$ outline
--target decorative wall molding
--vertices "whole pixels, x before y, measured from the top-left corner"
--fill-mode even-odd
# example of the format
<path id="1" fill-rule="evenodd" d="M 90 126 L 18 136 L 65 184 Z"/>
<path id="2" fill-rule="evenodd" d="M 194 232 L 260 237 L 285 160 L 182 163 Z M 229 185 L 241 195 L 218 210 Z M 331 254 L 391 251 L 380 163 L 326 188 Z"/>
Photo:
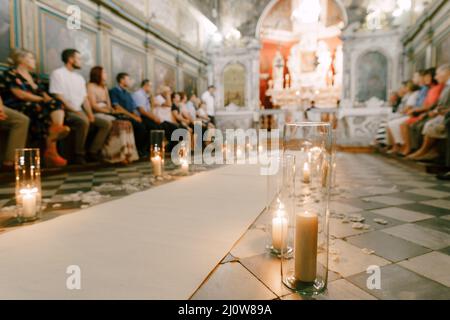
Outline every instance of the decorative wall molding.
<path id="1" fill-rule="evenodd" d="M 245 105 L 242 109 L 242 111 L 251 111 L 259 109 L 259 72 L 260 50 L 260 46 L 254 42 L 250 42 L 244 47 L 233 48 L 225 47 L 215 47 L 210 50 L 209 55 L 211 62 L 211 68 L 209 68 L 209 80 L 217 87 L 216 98 L 216 110 L 225 110 L 224 99 L 224 70 L 227 65 L 235 63 L 238 63 L 244 66 L 246 73 Z"/>
<path id="2" fill-rule="evenodd" d="M 395 30 L 387 31 L 383 30 L 371 32 L 367 31 L 357 31 L 352 28 L 348 28 L 342 35 L 344 56 L 343 95 L 344 99 L 349 99 L 356 102 L 357 88 L 357 79 L 359 67 L 358 62 L 361 57 L 368 52 L 375 51 L 382 53 L 388 59 L 387 94 L 397 86 L 401 81 L 401 76 L 403 51 L 403 47 L 400 40 L 402 34 L 401 30 Z M 389 43 L 388 47 L 385 43 Z"/>

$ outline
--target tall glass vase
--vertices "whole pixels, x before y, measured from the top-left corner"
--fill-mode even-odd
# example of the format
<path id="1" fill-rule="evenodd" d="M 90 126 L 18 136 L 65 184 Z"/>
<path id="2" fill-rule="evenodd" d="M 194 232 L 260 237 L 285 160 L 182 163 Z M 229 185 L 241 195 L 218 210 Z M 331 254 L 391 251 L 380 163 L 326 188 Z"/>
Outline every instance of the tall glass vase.
<path id="1" fill-rule="evenodd" d="M 16 192 L 17 220 L 21 223 L 33 221 L 39 219 L 41 212 L 41 201 L 42 197 L 41 184 L 40 159 L 40 149 L 17 149 L 15 156 Z"/>
<path id="2" fill-rule="evenodd" d="M 283 247 L 283 238 L 288 234 L 288 225 L 289 217 L 294 213 L 294 189 L 295 167 L 295 157 L 292 155 L 278 155 L 270 158 L 270 167 L 273 169 L 267 177 L 267 198 L 268 226 L 269 239 L 267 247 L 271 254 L 279 257 L 284 251 L 289 255 L 292 251 L 292 247 L 287 248 Z"/>
<path id="3" fill-rule="evenodd" d="M 283 248 L 293 248 L 293 252 L 290 256 L 287 251 L 281 254 L 282 264 L 281 270 L 283 283 L 292 290 L 304 295 L 318 295 L 326 289 L 328 278 L 329 226 L 329 200 L 332 172 L 332 154 L 333 148 L 332 129 L 329 123 L 311 123 L 290 124 L 285 126 L 283 145 L 284 153 L 294 155 L 296 163 L 295 180 L 295 206 L 294 213 L 290 218 L 288 232 L 284 240 Z"/>
<path id="4" fill-rule="evenodd" d="M 156 177 L 162 176 L 164 171 L 164 158 L 165 154 L 164 145 L 164 138 L 165 132 L 162 130 L 153 130 L 150 134 L 150 159 L 153 171 L 153 175 Z"/>

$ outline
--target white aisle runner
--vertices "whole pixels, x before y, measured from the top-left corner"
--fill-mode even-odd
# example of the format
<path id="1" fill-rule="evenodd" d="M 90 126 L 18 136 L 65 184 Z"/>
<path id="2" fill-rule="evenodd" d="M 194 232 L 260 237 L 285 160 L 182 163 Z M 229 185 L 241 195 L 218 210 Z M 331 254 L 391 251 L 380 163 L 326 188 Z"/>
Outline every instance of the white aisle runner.
<path id="1" fill-rule="evenodd" d="M 0 299 L 185 299 L 189 298 L 264 209 L 266 178 L 260 175 L 257 166 L 240 166 L 236 165 L 198 174 L 155 188 L 49 221 L 26 227 L 0 235 Z M 71 265 L 78 265 L 81 269 L 81 290 L 68 290 L 66 286 L 66 268 Z"/>

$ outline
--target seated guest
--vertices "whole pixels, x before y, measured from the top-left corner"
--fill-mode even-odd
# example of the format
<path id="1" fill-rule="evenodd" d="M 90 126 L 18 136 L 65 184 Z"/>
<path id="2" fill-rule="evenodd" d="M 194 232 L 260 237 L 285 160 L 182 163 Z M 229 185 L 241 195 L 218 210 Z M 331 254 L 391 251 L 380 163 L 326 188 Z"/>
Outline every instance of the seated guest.
<path id="1" fill-rule="evenodd" d="M 429 80 L 427 78 L 426 80 L 427 70 L 421 70 L 417 72 L 415 72 L 413 79 L 414 84 L 418 85 L 420 88 L 418 98 L 416 104 L 417 108 L 423 106 L 428 93 L 429 88 L 427 84 L 425 83 Z"/>
<path id="2" fill-rule="evenodd" d="M 449 115 L 450 105 L 450 63 L 442 66 L 437 70 L 436 79 L 439 84 L 445 86 L 441 94 L 436 108 L 432 111 L 428 113 L 429 120 L 425 123 L 422 134 L 424 135 L 424 142 L 419 150 L 408 157 L 410 159 L 424 161 L 434 160 L 439 157 L 439 152 L 435 147 L 438 139 L 448 139 L 447 135 L 445 123 Z"/>
<path id="3" fill-rule="evenodd" d="M 182 117 L 189 126 L 190 127 L 192 128 L 194 124 L 195 118 L 194 119 L 188 111 L 187 113 L 187 105 L 188 101 L 187 96 L 185 92 L 181 92 L 179 93 L 180 97 L 180 101 L 179 106 L 180 113 Z"/>
<path id="4" fill-rule="evenodd" d="M 160 119 L 152 112 L 151 98 L 152 88 L 152 83 L 147 79 L 142 81 L 141 88 L 136 91 L 133 95 L 133 99 L 137 107 L 138 111 L 141 116 L 143 123 L 146 127 L 147 131 L 159 130 L 160 128 L 159 124 L 161 123 Z"/>
<path id="5" fill-rule="evenodd" d="M 17 49 L 12 51 L 11 58 L 12 68 L 5 72 L 5 84 L 7 91 L 7 95 L 5 99 L 5 104 L 9 107 L 23 113 L 30 118 L 30 132 L 33 137 L 41 141 L 46 139 L 46 150 L 44 156 L 47 166 L 57 166 L 59 167 L 67 165 L 67 161 L 60 156 L 57 150 L 56 141 L 65 137 L 70 132 L 69 128 L 63 125 L 64 119 L 64 111 L 61 102 L 50 96 L 42 87 L 35 76 L 31 72 L 35 70 L 36 62 L 33 54 L 28 51 L 20 49 Z"/>
<path id="6" fill-rule="evenodd" d="M 397 110 L 400 105 L 401 101 L 401 99 L 398 93 L 399 92 L 392 92 L 389 96 L 388 102 L 392 110 L 391 116 L 388 119 L 380 121 L 377 131 L 374 143 L 378 146 L 382 148 L 385 148 L 389 143 L 387 136 L 388 133 L 387 130 L 388 121 L 394 119 L 393 115 L 397 115 Z"/>
<path id="7" fill-rule="evenodd" d="M 181 99 L 182 95 L 181 93 L 177 93 L 173 92 L 171 98 L 172 102 L 172 106 L 171 109 L 173 117 L 176 121 L 178 126 L 180 129 L 184 129 L 188 131 L 188 135 L 187 139 L 188 139 L 192 142 L 193 142 L 192 138 L 191 134 L 192 136 L 193 131 L 187 119 L 183 117 L 182 113 L 181 112 L 181 107 L 182 101 Z"/>
<path id="8" fill-rule="evenodd" d="M 8 139 L 6 141 L 6 150 L 3 161 L 3 170 L 11 171 L 14 167 L 15 155 L 15 150 L 18 149 L 24 148 L 27 138 L 29 125 L 30 121 L 28 117 L 22 113 L 9 108 L 4 106 L 0 96 L 0 129 L 5 129 L 9 131 L 8 135 Z"/>
<path id="9" fill-rule="evenodd" d="M 62 59 L 64 66 L 53 71 L 50 78 L 50 92 L 55 95 L 63 104 L 66 111 L 66 122 L 74 129 L 75 135 L 75 158 L 74 163 L 81 165 L 86 164 L 85 154 L 86 142 L 89 130 L 91 124 L 97 128 L 97 133 L 89 148 L 89 158 L 94 161 L 98 161 L 100 157 L 100 152 L 102 149 L 111 129 L 111 122 L 106 120 L 102 117 L 94 114 L 88 99 L 87 94 L 86 81 L 77 71 L 82 68 L 82 62 L 81 55 L 76 49 L 67 49 L 62 52 Z"/>
<path id="10" fill-rule="evenodd" d="M 402 101 L 399 106 L 396 113 L 394 113 L 388 123 L 388 139 L 392 147 L 388 152 L 393 153 L 399 152 L 405 144 L 402 133 L 402 124 L 406 122 L 409 118 L 409 112 L 415 108 L 417 108 L 416 104 L 419 94 L 419 88 L 411 81 L 407 81 L 404 85 L 399 91 L 400 96 L 402 96 Z"/>
<path id="11" fill-rule="evenodd" d="M 395 113 L 397 112 L 398 108 L 400 105 L 402 100 L 398 92 L 392 92 L 389 98 L 389 104 L 392 108 L 392 112 Z"/>
<path id="12" fill-rule="evenodd" d="M 172 113 L 171 106 L 171 91 L 169 87 L 165 87 L 161 89 L 161 93 L 154 99 L 155 106 L 154 111 L 155 116 L 160 120 L 160 125 L 161 129 L 165 131 L 165 135 L 167 142 L 168 140 L 167 150 L 171 152 L 172 148 L 178 143 L 176 141 L 172 141 L 171 139 L 173 132 L 179 128 L 179 127 Z"/>
<path id="13" fill-rule="evenodd" d="M 181 98 L 181 94 L 179 93 L 174 92 L 171 96 L 172 104 L 171 111 L 172 109 L 172 114 L 177 123 L 178 126 L 185 129 L 189 130 L 189 124 L 187 120 L 188 119 L 185 119 L 181 113 L 181 102 L 182 104 Z"/>
<path id="14" fill-rule="evenodd" d="M 182 111 L 182 114 L 192 122 L 196 121 L 197 119 L 197 106 L 198 100 L 199 100 L 195 94 L 192 94 L 189 100 L 184 105 L 181 111 Z"/>
<path id="15" fill-rule="evenodd" d="M 206 124 L 207 124 L 209 128 L 213 128 L 215 127 L 213 123 L 211 122 L 209 117 L 208 116 L 206 108 L 207 108 L 206 104 L 203 102 L 201 102 L 198 109 L 197 110 L 197 118 L 201 120 Z"/>
<path id="16" fill-rule="evenodd" d="M 114 110 L 111 103 L 107 86 L 107 74 L 103 67 L 97 66 L 90 71 L 90 80 L 87 89 L 88 98 L 96 117 L 101 118 L 111 123 L 111 130 L 103 147 L 102 154 L 104 161 L 111 163 L 119 163 L 126 164 L 139 159 L 135 143 L 132 124 L 127 119 L 121 120 L 121 115 Z"/>
<path id="17" fill-rule="evenodd" d="M 117 86 L 110 90 L 110 96 L 112 104 L 116 112 L 125 115 L 127 119 L 132 123 L 135 137 L 136 145 L 138 150 L 139 156 L 144 158 L 149 155 L 149 135 L 142 121 L 142 119 L 138 113 L 138 109 L 130 92 L 128 91 L 131 85 L 131 81 L 130 76 L 126 73 L 119 73 L 116 78 L 117 82 Z"/>
<path id="18" fill-rule="evenodd" d="M 444 87 L 444 84 L 437 84 L 435 77 L 435 68 L 431 68 L 425 71 L 424 82 L 429 88 L 425 99 L 422 106 L 409 112 L 410 118 L 402 126 L 402 135 L 403 139 L 406 143 L 402 151 L 402 155 L 406 155 L 410 154 L 412 150 L 417 148 L 418 144 L 421 140 L 421 133 L 425 124 L 428 119 L 428 112 L 435 108 L 441 93 Z"/>

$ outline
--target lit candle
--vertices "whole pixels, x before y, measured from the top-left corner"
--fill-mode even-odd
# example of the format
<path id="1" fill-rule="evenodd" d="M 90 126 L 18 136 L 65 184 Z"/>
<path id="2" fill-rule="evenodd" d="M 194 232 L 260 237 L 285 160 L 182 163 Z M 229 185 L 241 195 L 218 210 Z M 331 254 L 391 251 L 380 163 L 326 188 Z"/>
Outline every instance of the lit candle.
<path id="1" fill-rule="evenodd" d="M 311 181 L 310 167 L 308 162 L 305 162 L 303 168 L 303 182 L 307 184 L 309 184 Z"/>
<path id="2" fill-rule="evenodd" d="M 152 156 L 151 163 L 152 161 L 153 172 L 155 176 L 161 176 L 162 174 L 162 161 L 161 156 L 157 155 L 153 157 Z"/>
<path id="3" fill-rule="evenodd" d="M 298 213 L 296 216 L 295 245 L 295 279 L 302 282 L 314 282 L 316 277 L 317 259 L 318 226 L 318 215 L 306 212 L 304 213 Z"/>
<path id="4" fill-rule="evenodd" d="M 276 215 L 273 219 L 272 222 L 272 245 L 275 250 L 282 251 L 286 248 L 287 242 L 288 225 L 288 221 L 285 215 L 284 207 L 281 203 Z"/>
<path id="5" fill-rule="evenodd" d="M 181 171 L 184 173 L 188 173 L 189 171 L 189 164 L 187 160 L 183 160 L 181 163 Z"/>
<path id="6" fill-rule="evenodd" d="M 242 156 L 242 151 L 240 146 L 238 146 L 236 152 L 236 156 L 239 160 Z"/>
<path id="7" fill-rule="evenodd" d="M 36 192 L 37 192 L 36 188 L 32 188 L 34 189 L 24 189 L 20 190 L 20 192 L 22 196 L 22 202 L 23 212 L 22 214 L 24 218 L 31 218 L 35 216 L 37 212 L 37 201 Z"/>

